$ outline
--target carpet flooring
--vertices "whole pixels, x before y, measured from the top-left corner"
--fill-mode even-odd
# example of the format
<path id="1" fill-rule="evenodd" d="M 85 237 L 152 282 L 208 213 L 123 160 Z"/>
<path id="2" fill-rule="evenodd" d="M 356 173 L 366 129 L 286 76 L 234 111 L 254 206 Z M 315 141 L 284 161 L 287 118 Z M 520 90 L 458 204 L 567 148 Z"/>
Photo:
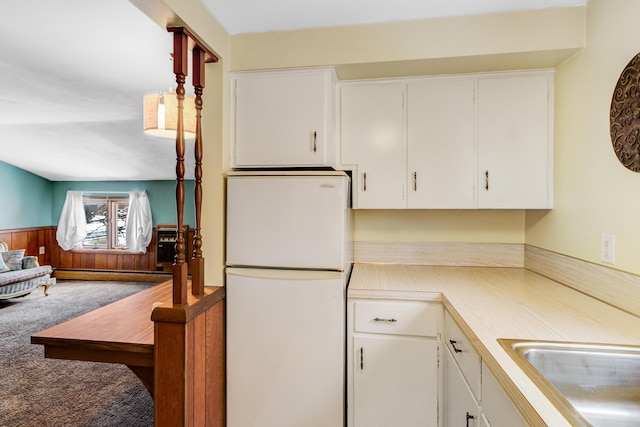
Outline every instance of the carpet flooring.
<path id="1" fill-rule="evenodd" d="M 139 427 L 153 426 L 153 402 L 148 392 L 138 379 L 125 365 L 49 359 L 44 358 L 43 346 L 30 343 L 30 335 L 155 285 L 149 283 L 119 282 L 58 281 L 56 285 L 50 288 L 48 297 L 44 296 L 42 289 L 38 289 L 26 297 L 0 301 L 0 427 L 14 427 L 75 426 L 90 427 Z"/>

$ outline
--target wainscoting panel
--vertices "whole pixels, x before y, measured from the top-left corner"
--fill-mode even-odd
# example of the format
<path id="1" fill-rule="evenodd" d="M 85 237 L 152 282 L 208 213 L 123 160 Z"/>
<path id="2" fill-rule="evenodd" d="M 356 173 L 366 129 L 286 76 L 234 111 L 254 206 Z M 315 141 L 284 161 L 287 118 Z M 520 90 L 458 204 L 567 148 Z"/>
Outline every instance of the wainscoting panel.
<path id="1" fill-rule="evenodd" d="M 52 265 L 50 245 L 52 235 L 55 243 L 55 227 L 36 227 L 36 228 L 5 230 L 0 230 L 0 240 L 8 244 L 10 250 L 25 249 L 25 255 L 30 256 L 37 256 L 40 265 Z M 40 255 L 39 251 L 40 246 L 45 248 L 45 253 Z"/>
<path id="2" fill-rule="evenodd" d="M 146 254 L 134 254 L 124 251 L 83 250 L 79 251 L 65 251 L 58 246 L 56 238 L 56 226 L 39 227 L 24 229 L 0 230 L 0 241 L 6 242 L 10 249 L 25 249 L 25 255 L 32 256 L 37 256 L 40 265 L 50 265 L 56 269 L 98 270 L 103 271 L 129 271 L 156 272 L 157 236 L 155 230 Z M 44 254 L 39 254 L 41 246 L 45 248 Z"/>

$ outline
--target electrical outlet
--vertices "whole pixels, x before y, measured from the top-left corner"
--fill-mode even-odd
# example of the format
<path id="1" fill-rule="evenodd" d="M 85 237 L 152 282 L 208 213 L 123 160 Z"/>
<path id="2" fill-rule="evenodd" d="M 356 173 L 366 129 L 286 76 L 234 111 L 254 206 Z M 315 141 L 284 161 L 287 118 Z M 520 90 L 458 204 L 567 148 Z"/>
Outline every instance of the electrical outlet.
<path id="1" fill-rule="evenodd" d="M 601 261 L 607 263 L 614 264 L 615 260 L 615 236 L 603 234 L 601 237 Z"/>
<path id="2" fill-rule="evenodd" d="M 39 249 L 39 254 L 45 254 L 45 246 L 40 246 Z"/>

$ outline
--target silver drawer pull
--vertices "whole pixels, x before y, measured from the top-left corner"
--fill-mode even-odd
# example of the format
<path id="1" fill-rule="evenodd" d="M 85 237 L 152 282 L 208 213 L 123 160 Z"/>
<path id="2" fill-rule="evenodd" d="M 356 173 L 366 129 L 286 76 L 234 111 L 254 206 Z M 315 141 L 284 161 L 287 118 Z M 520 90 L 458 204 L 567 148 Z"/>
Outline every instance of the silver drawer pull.
<path id="1" fill-rule="evenodd" d="M 398 321 L 394 318 L 387 319 L 383 318 L 379 318 L 377 317 L 373 319 L 374 322 L 378 322 L 393 323 L 397 322 Z"/>

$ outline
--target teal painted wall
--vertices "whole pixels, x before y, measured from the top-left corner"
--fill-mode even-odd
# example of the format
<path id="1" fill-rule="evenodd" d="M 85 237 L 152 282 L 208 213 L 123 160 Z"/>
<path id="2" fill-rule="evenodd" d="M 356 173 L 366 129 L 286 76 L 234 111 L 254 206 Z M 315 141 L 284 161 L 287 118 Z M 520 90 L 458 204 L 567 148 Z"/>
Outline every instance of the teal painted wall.
<path id="1" fill-rule="evenodd" d="M 53 225 L 52 218 L 52 196 L 53 182 L 21 169 L 0 161 L 0 180 L 2 184 L 0 192 L 0 229 L 13 229 L 48 226 Z"/>
<path id="2" fill-rule="evenodd" d="M 176 224 L 175 181 L 59 181 L 53 183 L 52 220 L 57 225 L 65 199 L 67 190 L 83 191 L 89 194 L 93 191 L 100 192 L 114 192 L 147 191 L 151 208 L 154 226 L 158 224 Z M 184 223 L 195 227 L 194 191 L 195 181 L 185 181 L 185 192 Z M 110 195 L 107 193 L 99 195 Z"/>
<path id="3" fill-rule="evenodd" d="M 176 224 L 175 181 L 65 181 L 53 182 L 21 169 L 0 161 L 0 180 L 3 184 L 0 191 L 0 230 L 57 225 L 65 199 L 67 190 L 112 192 L 147 191 L 151 207 L 154 226 L 158 224 Z M 194 190 L 195 182 L 189 179 L 185 184 L 185 196 L 184 223 L 195 227 Z"/>

